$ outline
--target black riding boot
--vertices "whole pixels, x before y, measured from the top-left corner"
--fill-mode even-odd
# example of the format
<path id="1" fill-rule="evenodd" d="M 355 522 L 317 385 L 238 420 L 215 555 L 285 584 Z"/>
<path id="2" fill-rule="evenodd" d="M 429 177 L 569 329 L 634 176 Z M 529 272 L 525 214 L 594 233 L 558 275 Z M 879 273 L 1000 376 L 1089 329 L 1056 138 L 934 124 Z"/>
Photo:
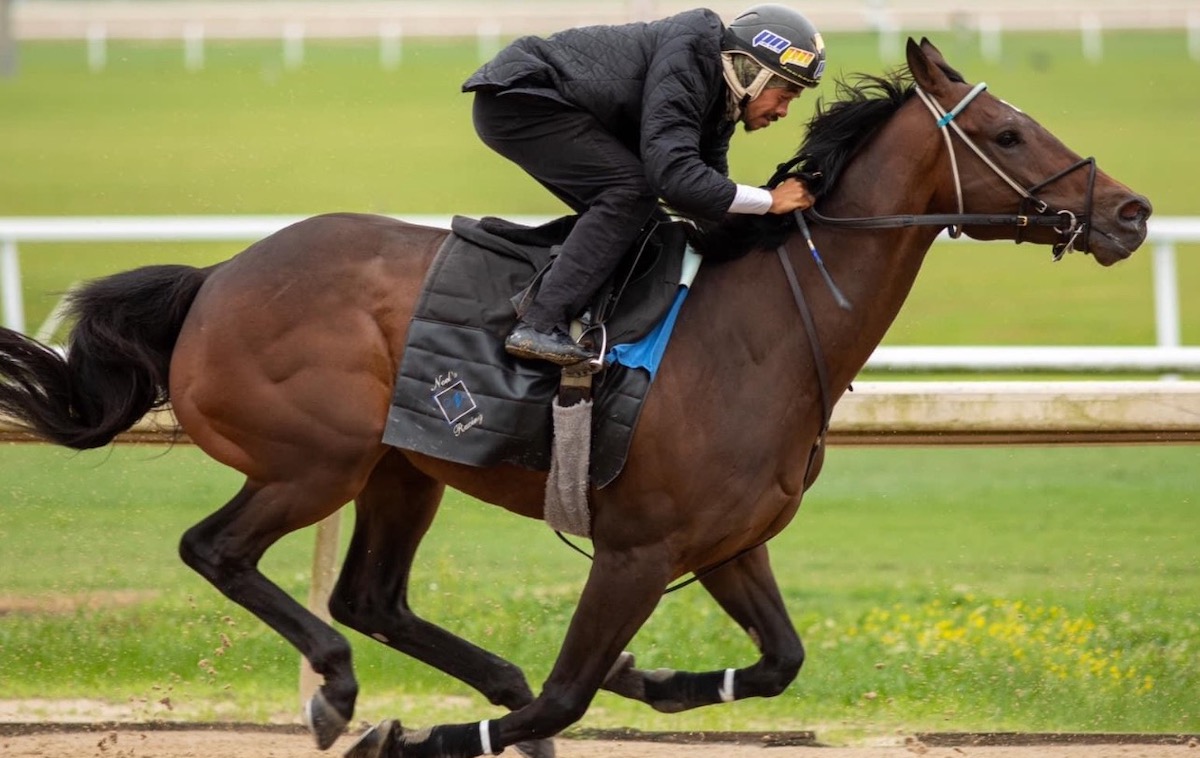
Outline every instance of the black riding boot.
<path id="1" fill-rule="evenodd" d="M 597 358 L 596 354 L 577 343 L 558 327 L 553 327 L 548 331 L 544 331 L 525 321 L 520 321 L 514 328 L 505 341 L 505 350 L 510 354 L 520 358 L 548 361 L 557 365 L 567 366 Z"/>

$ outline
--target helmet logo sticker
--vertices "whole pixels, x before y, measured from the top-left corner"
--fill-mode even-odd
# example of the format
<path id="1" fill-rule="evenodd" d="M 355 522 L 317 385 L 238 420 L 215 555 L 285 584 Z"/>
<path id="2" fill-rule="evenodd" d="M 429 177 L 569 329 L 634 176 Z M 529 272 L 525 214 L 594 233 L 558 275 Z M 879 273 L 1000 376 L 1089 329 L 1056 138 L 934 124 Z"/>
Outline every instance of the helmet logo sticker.
<path id="1" fill-rule="evenodd" d="M 752 42 L 753 46 L 758 47 L 763 47 L 777 54 L 782 53 L 791 46 L 791 41 L 773 32 L 764 29 L 756 34 Z"/>
<path id="2" fill-rule="evenodd" d="M 821 60 L 818 65 L 816 69 L 812 74 L 813 78 L 819 80 L 822 76 L 825 69 L 826 64 L 826 60 Z"/>
<path id="3" fill-rule="evenodd" d="M 802 67 L 808 67 L 817 55 L 813 52 L 792 46 L 788 48 L 780 55 L 780 63 L 786 65 L 794 65 Z"/>

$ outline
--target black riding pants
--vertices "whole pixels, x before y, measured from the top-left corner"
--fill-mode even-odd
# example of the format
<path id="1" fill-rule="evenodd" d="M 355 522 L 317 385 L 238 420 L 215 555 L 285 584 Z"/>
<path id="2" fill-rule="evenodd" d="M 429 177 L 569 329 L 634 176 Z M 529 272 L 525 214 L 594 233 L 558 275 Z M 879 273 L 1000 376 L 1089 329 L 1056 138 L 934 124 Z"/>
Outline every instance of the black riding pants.
<path id="1" fill-rule="evenodd" d="M 484 143 L 525 170 L 581 216 L 564 245 L 523 318 L 527 322 L 544 331 L 577 317 L 616 267 L 656 208 L 658 199 L 649 186 L 640 157 L 607 131 L 592 115 L 549 98 L 520 93 L 497 94 L 478 91 L 475 96 L 473 114 L 475 128 Z"/>

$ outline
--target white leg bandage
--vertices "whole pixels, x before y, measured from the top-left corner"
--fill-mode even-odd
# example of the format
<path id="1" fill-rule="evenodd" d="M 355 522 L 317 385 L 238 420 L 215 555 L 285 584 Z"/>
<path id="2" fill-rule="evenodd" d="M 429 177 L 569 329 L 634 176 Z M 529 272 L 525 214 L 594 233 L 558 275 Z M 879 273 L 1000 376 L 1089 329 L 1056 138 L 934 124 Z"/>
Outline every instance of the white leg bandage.
<path id="1" fill-rule="evenodd" d="M 494 754 L 490 737 L 490 725 L 489 720 L 484 720 L 479 723 L 479 729 L 481 741 L 481 747 L 484 754 L 489 755 Z"/>
<path id="2" fill-rule="evenodd" d="M 725 670 L 724 680 L 718 692 L 722 702 L 731 702 L 735 700 L 734 689 L 735 669 L 731 668 Z"/>

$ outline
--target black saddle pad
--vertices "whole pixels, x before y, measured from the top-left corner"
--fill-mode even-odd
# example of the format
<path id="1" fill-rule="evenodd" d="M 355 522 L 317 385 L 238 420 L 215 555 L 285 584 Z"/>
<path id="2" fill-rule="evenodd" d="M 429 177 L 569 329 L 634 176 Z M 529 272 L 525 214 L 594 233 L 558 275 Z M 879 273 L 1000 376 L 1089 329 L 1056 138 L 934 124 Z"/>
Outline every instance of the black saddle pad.
<path id="1" fill-rule="evenodd" d="M 458 217 L 429 271 L 409 331 L 383 439 L 389 445 L 473 466 L 512 465 L 542 471 L 549 470 L 552 433 L 551 403 L 558 390 L 561 371 L 548 363 L 515 359 L 503 350 L 503 341 L 516 319 L 512 301 L 550 261 L 574 218 L 531 229 L 492 218 L 479 221 Z M 644 337 L 664 315 L 677 292 L 686 234 L 678 224 L 662 224 L 641 248 L 641 262 L 623 267 L 616 278 L 630 283 L 618 296 L 610 288 L 608 298 L 619 305 L 607 321 L 610 346 Z M 591 474 L 595 486 L 607 485 L 621 472 L 650 378 L 647 371 L 612 365 L 594 378 Z"/>

